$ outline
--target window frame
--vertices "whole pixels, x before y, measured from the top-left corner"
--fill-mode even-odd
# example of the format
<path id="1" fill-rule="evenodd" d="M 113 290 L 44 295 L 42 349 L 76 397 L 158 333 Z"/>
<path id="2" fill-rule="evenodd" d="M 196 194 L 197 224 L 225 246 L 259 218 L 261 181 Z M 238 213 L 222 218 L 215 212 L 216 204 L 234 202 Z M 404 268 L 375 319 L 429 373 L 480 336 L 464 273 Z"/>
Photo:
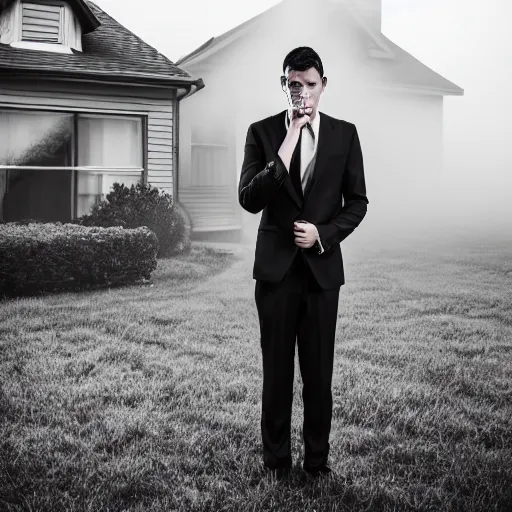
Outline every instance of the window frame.
<path id="1" fill-rule="evenodd" d="M 0 165 L 0 169 L 6 169 L 8 182 L 9 170 L 67 170 L 71 172 L 71 219 L 77 218 L 78 172 L 88 172 L 94 174 L 103 174 L 112 171 L 126 171 L 127 176 L 134 176 L 138 174 L 141 183 L 146 185 L 148 181 L 148 113 L 105 110 L 99 109 L 78 109 L 52 108 L 33 106 L 20 106 L 20 108 L 10 105 L 0 105 L 0 111 L 27 113 L 39 113 L 43 114 L 62 113 L 73 115 L 72 153 L 71 158 L 73 166 L 32 166 Z M 114 167 L 78 166 L 78 119 L 80 114 L 96 115 L 101 117 L 136 118 L 141 120 L 141 148 L 142 154 L 141 167 L 127 168 L 126 166 Z"/>

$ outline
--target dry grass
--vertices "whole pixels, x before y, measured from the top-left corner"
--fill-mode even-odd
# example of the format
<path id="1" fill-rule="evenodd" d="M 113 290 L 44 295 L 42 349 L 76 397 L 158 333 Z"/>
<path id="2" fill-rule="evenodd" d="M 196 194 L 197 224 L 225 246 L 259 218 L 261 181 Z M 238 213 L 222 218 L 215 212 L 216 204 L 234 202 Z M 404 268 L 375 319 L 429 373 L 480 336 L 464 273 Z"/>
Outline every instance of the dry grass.
<path id="1" fill-rule="evenodd" d="M 297 362 L 292 436 L 295 464 L 291 482 L 279 483 L 263 477 L 260 442 L 261 359 L 250 251 L 246 260 L 197 249 L 188 259 L 160 261 L 151 286 L 138 286 L 79 294 L 67 294 L 3 302 L 0 317 L 0 510 L 75 511 L 271 511 L 413 510 L 432 511 L 510 511 L 512 507 L 512 248 L 497 242 L 478 247 L 461 242 L 435 251 L 401 246 L 391 250 L 362 250 L 349 245 L 345 251 L 347 283 L 341 291 L 333 385 L 334 410 L 330 462 L 338 475 L 329 481 L 313 483 L 302 481 L 300 467 L 302 453 L 300 379 Z"/>

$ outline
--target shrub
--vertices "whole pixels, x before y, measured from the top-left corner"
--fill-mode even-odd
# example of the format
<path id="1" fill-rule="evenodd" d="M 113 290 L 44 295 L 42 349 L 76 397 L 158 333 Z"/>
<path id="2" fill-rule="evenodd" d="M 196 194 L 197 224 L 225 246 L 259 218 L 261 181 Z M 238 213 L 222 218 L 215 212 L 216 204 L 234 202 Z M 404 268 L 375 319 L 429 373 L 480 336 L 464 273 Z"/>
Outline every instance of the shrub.
<path id="1" fill-rule="evenodd" d="M 159 243 L 158 257 L 166 257 L 191 250 L 190 240 L 185 221 L 178 208 L 176 208 L 170 195 L 150 185 L 139 184 L 128 187 L 122 184 L 114 183 L 112 191 L 98 204 L 93 207 L 91 213 L 78 218 L 73 222 L 87 226 L 122 226 L 128 228 L 133 228 L 145 226 L 152 230 L 157 236 Z"/>
<path id="2" fill-rule="evenodd" d="M 145 227 L 134 229 L 91 227 L 57 223 L 21 224 L 7 223 L 0 225 L 0 295 L 23 295 L 46 291 L 85 288 L 101 285 L 115 285 L 132 283 L 138 280 L 150 278 L 150 274 L 157 266 L 158 241 L 155 234 Z"/>

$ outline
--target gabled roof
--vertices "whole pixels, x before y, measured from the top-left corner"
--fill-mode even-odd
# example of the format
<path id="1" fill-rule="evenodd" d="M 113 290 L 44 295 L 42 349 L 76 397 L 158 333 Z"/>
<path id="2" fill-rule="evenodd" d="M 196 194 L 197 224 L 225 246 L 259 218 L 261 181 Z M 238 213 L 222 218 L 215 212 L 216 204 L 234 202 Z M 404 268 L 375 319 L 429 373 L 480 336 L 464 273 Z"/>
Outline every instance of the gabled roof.
<path id="1" fill-rule="evenodd" d="M 381 68 L 385 71 L 390 82 L 403 86 L 449 95 L 462 95 L 464 90 L 426 66 L 407 52 L 395 44 L 367 21 L 357 7 L 357 3 L 352 0 L 332 1 L 346 11 L 368 36 L 371 42 L 368 53 L 372 67 Z M 194 65 L 207 58 L 226 46 L 230 45 L 239 38 L 255 30 L 287 2 L 292 0 L 283 0 L 283 1 L 219 36 L 211 38 L 199 47 L 176 61 L 177 65 Z M 321 2 L 317 2 L 320 7 Z M 327 2 L 331 0 L 323 0 Z"/>
<path id="2" fill-rule="evenodd" d="M 177 60 L 177 64 L 196 62 L 236 40 L 255 28 L 256 24 L 263 23 L 266 18 L 276 13 L 280 9 L 285 9 L 290 8 L 286 4 L 298 0 L 282 0 L 282 1 L 250 19 L 219 36 L 212 38 L 195 50 Z M 369 36 L 372 42 L 372 48 L 379 51 L 381 57 L 393 57 L 390 49 L 382 38 L 382 34 L 371 26 L 353 3 L 353 0 L 316 0 L 316 7 L 321 6 L 322 3 L 332 3 L 340 5 L 349 12 L 352 17 L 356 22 Z"/>
<path id="3" fill-rule="evenodd" d="M 23 48 L 17 48 L 0 43 L 0 76 L 30 75 L 63 78 L 88 78 L 97 80 L 170 85 L 197 83 L 188 72 L 181 69 L 167 58 L 108 15 L 95 4 L 89 1 L 74 2 L 74 4 L 83 3 L 100 23 L 97 29 L 82 36 L 82 51 L 71 54 L 48 52 Z"/>
<path id="4" fill-rule="evenodd" d="M 434 71 L 390 40 L 386 36 L 382 35 L 395 57 L 393 60 L 375 59 L 372 61 L 372 65 L 382 69 L 388 78 L 389 82 L 405 88 L 413 88 L 420 92 L 436 92 L 443 95 L 464 95 L 464 90 L 438 73 Z"/>

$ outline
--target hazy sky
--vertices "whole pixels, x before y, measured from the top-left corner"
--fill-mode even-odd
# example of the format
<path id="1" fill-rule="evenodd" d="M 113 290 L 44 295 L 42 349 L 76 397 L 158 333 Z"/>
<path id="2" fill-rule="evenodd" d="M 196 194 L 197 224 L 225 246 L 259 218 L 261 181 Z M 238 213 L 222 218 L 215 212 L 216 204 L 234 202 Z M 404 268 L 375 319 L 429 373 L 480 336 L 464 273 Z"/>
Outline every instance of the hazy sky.
<path id="1" fill-rule="evenodd" d="M 250 0 L 218 0 L 214 2 L 207 0 L 197 0 L 190 2 L 159 0 L 146 0 L 142 3 L 134 0 L 95 0 L 98 5 L 120 22 L 174 61 L 191 51 L 213 36 L 217 36 L 277 4 L 281 0 L 261 0 L 257 2 Z M 462 4 L 464 0 L 383 0 L 383 26 L 385 33 L 387 27 L 392 31 L 388 34 L 406 41 L 412 38 L 416 39 L 414 27 L 408 26 L 407 21 L 418 15 L 424 25 L 429 23 L 424 16 L 432 20 L 439 15 L 437 11 L 441 5 L 449 8 L 450 5 Z M 424 46 L 429 44 L 424 33 L 422 37 Z"/>

